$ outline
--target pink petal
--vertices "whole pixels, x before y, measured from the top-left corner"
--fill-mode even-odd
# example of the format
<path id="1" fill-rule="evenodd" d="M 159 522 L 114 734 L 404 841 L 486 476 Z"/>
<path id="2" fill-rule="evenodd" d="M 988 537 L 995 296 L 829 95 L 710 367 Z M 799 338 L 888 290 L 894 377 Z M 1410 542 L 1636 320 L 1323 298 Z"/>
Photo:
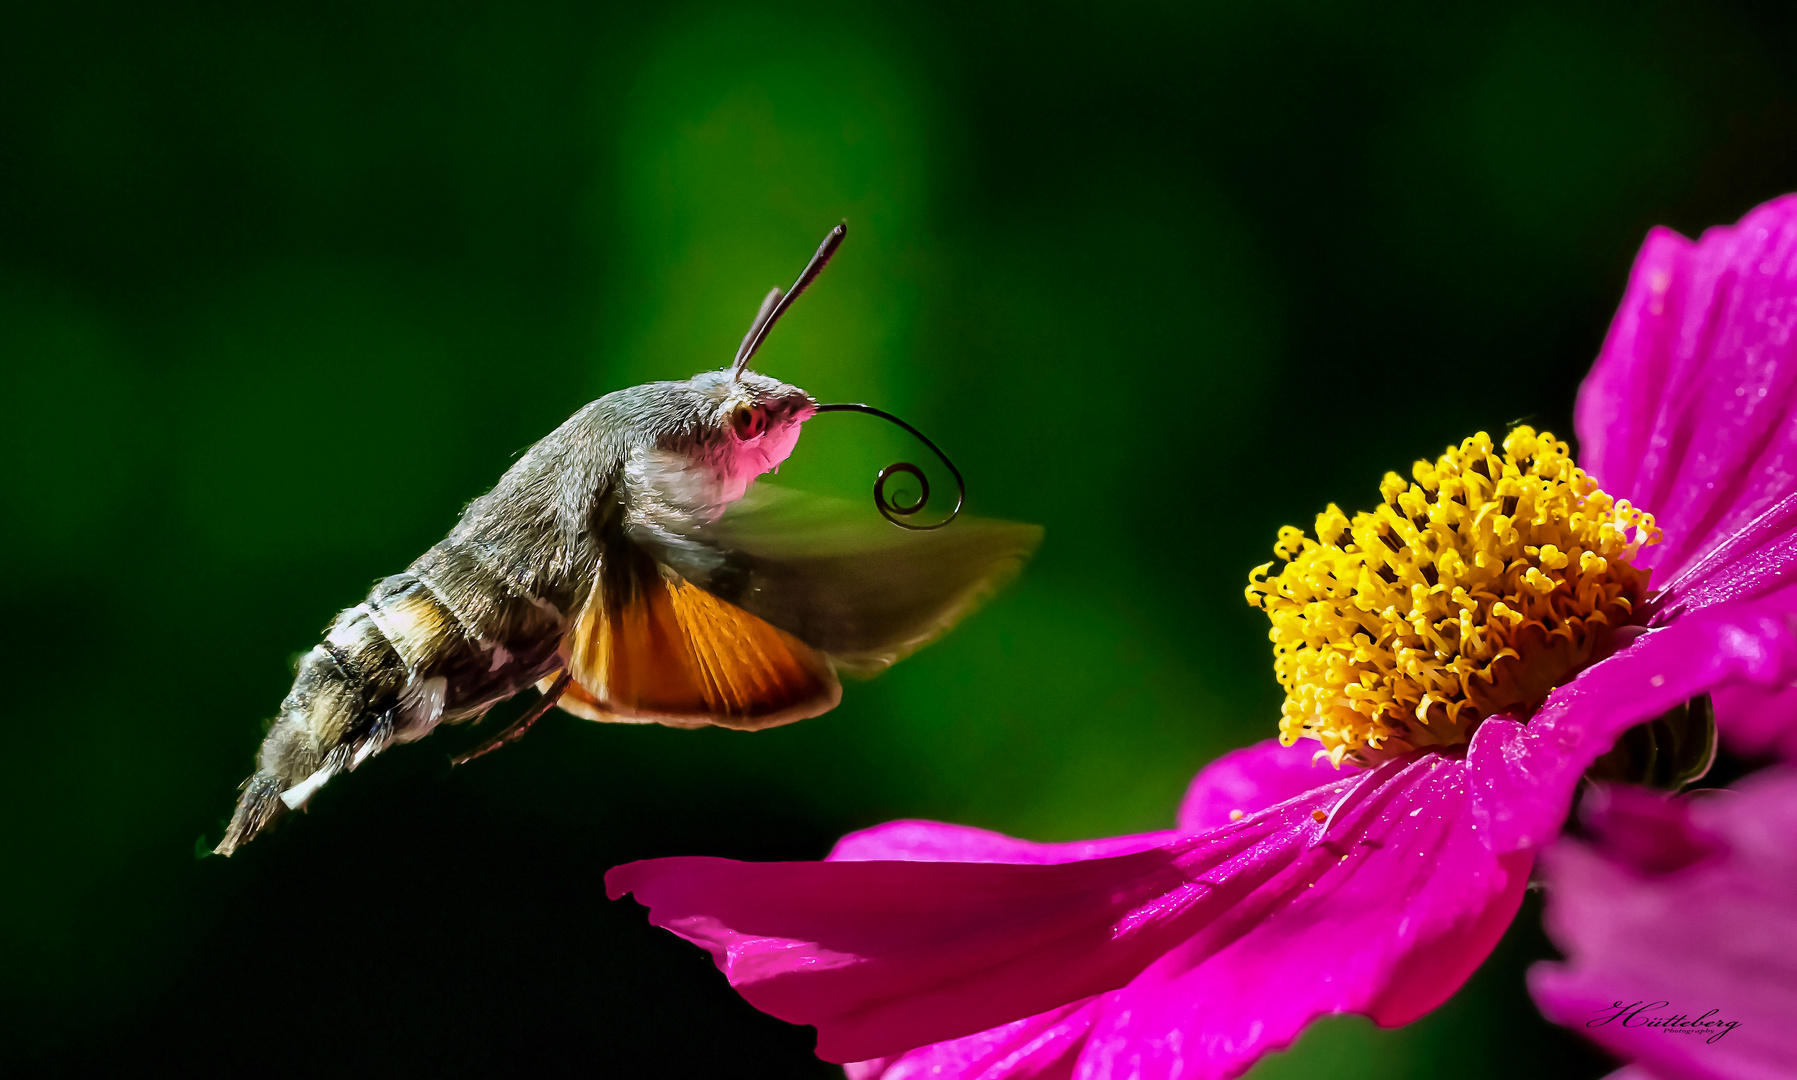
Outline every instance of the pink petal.
<path id="1" fill-rule="evenodd" d="M 1523 850 L 1547 844 L 1558 832 L 1581 774 L 1628 729 L 1704 692 L 1732 684 L 1787 686 L 1797 677 L 1797 591 L 1787 590 L 1758 600 L 1712 607 L 1648 632 L 1555 691 L 1526 725 L 1499 716 L 1488 720 L 1475 732 L 1468 757 L 1474 801 L 1472 809 L 1486 843 L 1495 851 Z"/>
<path id="2" fill-rule="evenodd" d="M 1131 853 L 1158 846 L 1175 837 L 1172 831 L 1059 843 L 1038 843 L 968 826 L 902 819 L 844 836 L 827 857 L 830 861 L 865 861 L 888 860 L 1021 863 L 1060 863 Z M 1189 833 L 1229 824 L 1233 810 L 1243 817 L 1358 772 L 1352 765 L 1339 770 L 1315 758 L 1315 744 L 1307 742 L 1288 748 L 1273 739 L 1227 753 L 1201 770 L 1189 787 L 1178 813 L 1178 831 Z"/>
<path id="3" fill-rule="evenodd" d="M 1295 807 L 1212 834 L 1174 840 L 1157 849 L 1081 862 L 1031 865 L 928 862 L 849 862 L 756 864 L 704 858 L 658 859 L 615 868 L 606 877 L 613 898 L 631 890 L 651 909 L 651 920 L 708 948 L 737 989 L 755 1006 L 789 1021 L 820 1026 L 819 1056 L 848 1062 L 885 1056 L 1024 1018 L 1121 985 L 1188 935 L 1180 916 L 1217 902 L 1203 877 L 1233 869 L 1265 877 L 1291 861 L 1310 808 Z"/>
<path id="4" fill-rule="evenodd" d="M 1721 539 L 1668 582 L 1659 582 L 1650 625 L 1662 625 L 1677 617 L 1721 603 L 1755 598 L 1789 585 L 1797 573 L 1797 493 L 1782 499 L 1737 532 Z"/>
<path id="5" fill-rule="evenodd" d="M 1661 874 L 1679 870 L 1717 854 L 1719 844 L 1691 821 L 1687 801 L 1644 788 L 1608 784 L 1594 787 L 1580 805 L 1580 821 L 1610 859 L 1641 873 Z"/>
<path id="6" fill-rule="evenodd" d="M 1062 1080 L 1071 1076 L 1098 1008 L 1099 998 L 1088 998 L 1051 1011 L 957 1039 L 936 1043 L 890 1058 L 849 1064 L 845 1068 L 848 1080 L 915 1080 L 949 1078 L 956 1080 Z"/>
<path id="7" fill-rule="evenodd" d="M 901 1080 L 946 1076 L 966 1080 L 1043 1080 L 1069 1076 L 1103 999 L 1096 997 L 961 1038 L 924 1046 L 900 1056 L 846 1065 L 849 1080 Z M 1288 747 L 1272 739 L 1227 753 L 1201 770 L 1190 786 L 1177 815 L 1180 832 L 1195 832 L 1230 824 L 1232 810 L 1238 819 L 1358 772 L 1352 765 L 1339 771 L 1317 758 L 1312 743 Z M 921 821 L 898 821 L 849 835 L 831 852 L 830 859 L 883 859 L 1012 862 L 1056 862 L 1126 853 L 1170 839 L 1172 834 L 1157 833 L 1064 844 L 1038 844 L 979 829 Z"/>
<path id="8" fill-rule="evenodd" d="M 1085 1080 L 1128 1077 L 1149 1080 L 1235 1076 L 1267 1052 L 1289 1045 L 1312 1019 L 1331 1013 L 1361 1013 L 1388 1027 L 1409 1023 L 1444 1002 L 1488 954 L 1518 909 L 1532 861 L 1526 854 L 1492 856 L 1469 826 L 1463 761 L 1426 754 L 1370 795 L 1360 818 L 1334 824 L 1326 847 L 1339 863 L 1290 877 L 1285 896 L 1265 888 L 1107 999 L 1075 1075 Z"/>
<path id="9" fill-rule="evenodd" d="M 1038 1050 L 1019 1055 L 1002 1031 L 968 1043 L 962 1038 L 1106 993 L 1077 1075 L 1098 1077 L 1130 1060 L 1145 1075 L 1226 1076 L 1292 1039 L 1313 1017 L 1333 1011 L 1361 1011 L 1386 1024 L 1404 1023 L 1444 1000 L 1488 952 L 1518 904 L 1530 861 L 1527 855 L 1491 856 L 1466 825 L 1465 762 L 1427 754 L 1342 779 L 1220 829 L 1166 841 L 1159 848 L 1078 863 L 1025 865 L 910 862 L 747 864 L 715 859 L 667 859 L 631 864 L 607 875 L 612 896 L 633 890 L 656 922 L 706 947 L 750 1003 L 786 1020 L 819 1026 L 819 1056 L 838 1061 L 886 1057 L 932 1043 L 961 1039 L 963 1046 L 929 1050 L 950 1056 L 999 1041 L 1008 1065 L 979 1077 L 1047 1075 L 1043 1054 L 1056 1061 L 1085 1019 L 1066 1014 L 1012 1032 L 1053 1033 Z"/>
<path id="10" fill-rule="evenodd" d="M 1550 933 L 1570 957 L 1565 964 L 1539 964 L 1531 972 L 1530 985 L 1544 1013 L 1665 1079 L 1723 1077 L 1748 1080 L 1791 1076 L 1797 1053 L 1797 919 L 1797 770 L 1782 769 L 1747 780 L 1740 790 L 1685 802 L 1693 827 L 1710 835 L 1723 851 L 1671 873 L 1646 873 L 1612 858 L 1609 845 L 1558 844 L 1545 863 L 1551 888 L 1546 921 Z M 1734 1027 L 1668 1029 L 1639 1022 L 1679 1014 L 1711 1023 L 1734 1022 Z M 1636 1002 L 1645 1004 L 1632 1027 L 1625 1018 L 1603 1019 Z"/>
<path id="11" fill-rule="evenodd" d="M 1036 843 L 973 827 L 918 820 L 899 820 L 844 836 L 826 858 L 830 861 L 893 861 L 1041 864 L 1065 863 L 1139 852 L 1155 848 L 1175 838 L 1175 832 L 1169 831 L 1060 843 Z"/>
<path id="12" fill-rule="evenodd" d="M 1596 363 L 1581 389 L 1576 416 L 1584 464 L 1610 492 L 1654 512 L 1668 538 L 1646 558 L 1671 575 L 1797 488 L 1797 350 L 1791 335 L 1797 323 L 1797 197 L 1786 196 L 1753 210 L 1737 226 L 1712 228 L 1696 244 L 1664 228 L 1651 232 L 1634 265 L 1627 292 Z"/>
<path id="13" fill-rule="evenodd" d="M 1713 696 L 1718 726 L 1725 743 L 1735 752 L 1754 757 L 1775 755 L 1787 761 L 1797 762 L 1797 687 L 1788 686 L 1773 688 L 1744 684 L 1718 689 Z"/>
<path id="14" fill-rule="evenodd" d="M 1316 756 L 1318 744 L 1307 739 L 1287 748 L 1274 738 L 1226 753 L 1205 767 L 1193 780 L 1178 811 L 1178 825 L 1181 830 L 1197 831 L 1229 824 L 1232 811 L 1246 816 L 1357 772 L 1353 765 L 1338 770 Z"/>

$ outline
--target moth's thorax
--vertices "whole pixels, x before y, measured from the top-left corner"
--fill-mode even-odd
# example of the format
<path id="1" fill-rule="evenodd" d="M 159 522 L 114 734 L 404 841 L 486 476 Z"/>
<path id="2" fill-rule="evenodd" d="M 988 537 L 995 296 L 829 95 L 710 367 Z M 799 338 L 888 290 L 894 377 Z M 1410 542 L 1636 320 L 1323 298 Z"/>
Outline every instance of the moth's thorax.
<path id="1" fill-rule="evenodd" d="M 1251 573 L 1247 600 L 1269 613 L 1277 676 L 1287 693 L 1280 725 L 1282 742 L 1315 738 L 1338 766 L 1345 759 L 1366 763 L 1423 747 L 1462 744 L 1485 717 L 1505 712 L 1526 713 L 1579 670 L 1615 648 L 1615 631 L 1642 620 L 1649 572 L 1630 565 L 1641 547 L 1660 538 L 1651 516 L 1611 497 L 1571 461 L 1567 444 L 1520 426 L 1504 440 L 1501 455 L 1484 432 L 1467 439 L 1433 463 L 1416 461 L 1411 483 L 1389 472 L 1381 484 L 1384 505 L 1349 519 L 1333 504 L 1315 519 L 1316 539 L 1293 527 L 1282 528 L 1275 550 L 1286 565 L 1270 578 L 1271 562 Z"/>

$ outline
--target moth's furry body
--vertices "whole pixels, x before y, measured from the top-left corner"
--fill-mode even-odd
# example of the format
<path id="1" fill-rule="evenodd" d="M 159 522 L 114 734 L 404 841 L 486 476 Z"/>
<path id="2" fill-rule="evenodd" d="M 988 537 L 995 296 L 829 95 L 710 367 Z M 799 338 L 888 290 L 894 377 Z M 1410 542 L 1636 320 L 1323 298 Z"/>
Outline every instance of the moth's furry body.
<path id="1" fill-rule="evenodd" d="M 837 225 L 790 290 L 768 293 L 730 369 L 614 392 L 586 406 L 527 452 L 491 491 L 470 503 L 452 532 L 404 572 L 379 582 L 364 602 L 338 615 L 322 643 L 304 656 L 217 852 L 228 855 L 287 810 L 303 806 L 328 780 L 394 743 L 417 740 L 444 722 L 470 721 L 530 684 L 545 689 L 540 707 L 487 746 L 503 745 L 552 703 L 585 719 L 758 729 L 822 714 L 840 701 L 838 670 L 874 673 L 940 634 L 1027 559 L 1041 532 L 1033 526 L 959 518 L 949 531 L 895 531 L 862 506 L 749 486 L 788 457 L 817 404 L 806 392 L 745 369 L 771 325 L 823 267 L 845 234 Z"/>
<path id="2" fill-rule="evenodd" d="M 420 739 L 440 723 L 470 720 L 567 663 L 560 653 L 563 640 L 601 575 L 607 589 L 628 599 L 644 557 L 635 544 L 656 540 L 697 553 L 689 533 L 720 514 L 759 475 L 785 460 L 816 404 L 806 392 L 754 373 L 722 371 L 615 392 L 589 404 L 524 454 L 489 493 L 471 502 L 450 534 L 404 571 L 377 583 L 367 600 L 337 616 L 322 643 L 304 656 L 217 852 L 229 854 L 289 808 L 299 808 L 331 775 L 354 768 L 390 744 Z"/>

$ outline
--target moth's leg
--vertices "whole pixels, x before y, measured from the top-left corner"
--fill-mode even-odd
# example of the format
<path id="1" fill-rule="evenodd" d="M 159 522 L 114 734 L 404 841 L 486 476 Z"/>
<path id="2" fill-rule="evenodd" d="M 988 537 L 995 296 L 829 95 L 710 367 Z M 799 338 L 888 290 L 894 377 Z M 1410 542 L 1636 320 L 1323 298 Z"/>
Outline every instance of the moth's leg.
<path id="1" fill-rule="evenodd" d="M 452 764 L 457 765 L 465 764 L 490 752 L 517 741 L 527 734 L 531 727 L 556 704 L 572 680 L 572 672 L 564 670 L 529 710 L 496 735 L 490 738 L 472 750 L 453 759 Z"/>

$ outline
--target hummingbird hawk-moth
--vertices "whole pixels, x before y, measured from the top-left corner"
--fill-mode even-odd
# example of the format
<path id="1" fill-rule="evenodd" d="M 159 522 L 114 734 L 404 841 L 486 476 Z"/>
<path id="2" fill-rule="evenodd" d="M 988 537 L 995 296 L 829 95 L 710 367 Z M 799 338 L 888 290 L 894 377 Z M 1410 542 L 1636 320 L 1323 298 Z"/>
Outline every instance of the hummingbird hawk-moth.
<path id="1" fill-rule="evenodd" d="M 865 406 L 821 406 L 805 391 L 746 368 L 770 328 L 830 258 L 846 233 L 837 226 L 790 289 L 769 292 L 730 366 L 679 382 L 656 382 L 610 393 L 592 402 L 524 453 L 491 491 L 471 502 L 447 537 L 332 621 L 322 643 L 303 656 L 217 851 L 227 856 L 287 811 L 302 807 L 324 783 L 391 745 L 421 739 L 441 723 L 471 722 L 529 685 L 543 692 L 534 709 L 462 761 L 515 739 L 552 705 L 589 720 L 756 730 L 819 715 L 840 702 L 839 671 L 870 675 L 938 636 L 1022 564 L 1040 538 L 1036 526 L 962 518 L 951 527 L 893 527 L 928 498 L 922 472 L 903 462 L 883 472 L 874 494 L 883 522 L 860 506 L 754 483 L 791 454 L 804 423 L 822 410 L 849 408 L 897 419 Z M 898 505 L 882 489 L 893 470 L 907 472 L 925 486 L 915 503 Z"/>

